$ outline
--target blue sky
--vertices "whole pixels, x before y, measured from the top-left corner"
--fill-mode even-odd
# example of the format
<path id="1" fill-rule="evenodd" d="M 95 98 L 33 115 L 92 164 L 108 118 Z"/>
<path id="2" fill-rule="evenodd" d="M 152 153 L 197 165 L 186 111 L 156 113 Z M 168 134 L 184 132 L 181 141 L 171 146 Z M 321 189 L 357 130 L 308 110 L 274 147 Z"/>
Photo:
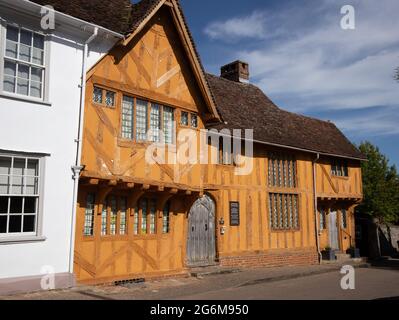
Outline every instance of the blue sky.
<path id="1" fill-rule="evenodd" d="M 281 108 L 335 122 L 355 144 L 367 139 L 378 146 L 399 168 L 399 83 L 393 80 L 394 69 L 399 65 L 399 0 L 344 0 L 248 0 L 244 1 L 230 0 L 203 0 L 199 1 L 181 0 L 188 22 L 206 70 L 218 75 L 220 66 L 239 58 L 250 63 L 251 82 L 261 87 L 270 98 Z M 351 5 L 355 8 L 356 26 L 355 30 L 341 30 L 340 23 L 342 16 L 340 11 L 343 5 Z"/>

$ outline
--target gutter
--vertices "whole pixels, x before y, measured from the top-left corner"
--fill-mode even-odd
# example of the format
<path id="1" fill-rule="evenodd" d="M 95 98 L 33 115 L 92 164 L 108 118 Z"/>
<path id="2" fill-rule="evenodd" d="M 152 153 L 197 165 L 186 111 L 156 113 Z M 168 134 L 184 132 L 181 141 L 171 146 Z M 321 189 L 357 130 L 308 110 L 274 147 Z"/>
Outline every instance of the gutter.
<path id="1" fill-rule="evenodd" d="M 75 166 L 72 166 L 74 184 L 73 191 L 72 211 L 70 243 L 69 258 L 69 273 L 73 274 L 74 258 L 75 237 L 76 229 L 77 200 L 80 174 L 84 167 L 81 164 L 82 147 L 82 143 L 84 120 L 84 111 L 86 92 L 86 71 L 87 57 L 89 50 L 89 45 L 98 35 L 99 28 L 95 26 L 93 33 L 86 41 L 84 45 L 82 64 L 82 70 L 80 90 L 79 122 L 77 139 L 75 139 L 77 150 L 75 162 Z"/>
<path id="2" fill-rule="evenodd" d="M 320 250 L 319 227 L 318 211 L 317 204 L 317 183 L 316 172 L 317 174 L 316 167 L 317 163 L 320 159 L 320 155 L 321 154 L 317 153 L 317 157 L 312 161 L 313 163 L 313 185 L 314 205 L 315 226 L 316 246 L 317 246 L 318 260 L 320 265 L 322 261 L 322 255 Z"/>

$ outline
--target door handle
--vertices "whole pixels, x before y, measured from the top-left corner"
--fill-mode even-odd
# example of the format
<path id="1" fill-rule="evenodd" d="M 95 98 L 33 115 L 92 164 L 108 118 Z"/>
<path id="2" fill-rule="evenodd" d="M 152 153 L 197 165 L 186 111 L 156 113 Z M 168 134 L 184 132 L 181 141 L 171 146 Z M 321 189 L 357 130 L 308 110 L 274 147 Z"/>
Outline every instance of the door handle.
<path id="1" fill-rule="evenodd" d="M 205 224 L 205 231 L 208 231 L 208 224 Z"/>

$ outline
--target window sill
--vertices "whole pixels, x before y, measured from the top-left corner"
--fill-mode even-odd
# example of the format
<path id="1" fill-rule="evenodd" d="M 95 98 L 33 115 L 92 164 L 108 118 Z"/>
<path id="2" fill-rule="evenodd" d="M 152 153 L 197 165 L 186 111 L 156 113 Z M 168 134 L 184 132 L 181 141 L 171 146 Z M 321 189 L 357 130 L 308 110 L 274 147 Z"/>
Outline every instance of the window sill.
<path id="1" fill-rule="evenodd" d="M 349 180 L 349 176 L 338 176 L 332 175 L 332 178 L 336 179 L 345 180 Z"/>
<path id="2" fill-rule="evenodd" d="M 1 98 L 11 99 L 13 100 L 36 104 L 43 105 L 50 107 L 52 106 L 52 103 L 41 100 L 23 96 L 5 93 L 6 92 L 2 92 L 0 95 Z"/>
<path id="3" fill-rule="evenodd" d="M 1 238 L 0 239 L 0 245 L 16 244 L 23 243 L 43 242 L 46 241 L 47 238 L 43 236 L 15 236 L 17 237 Z"/>

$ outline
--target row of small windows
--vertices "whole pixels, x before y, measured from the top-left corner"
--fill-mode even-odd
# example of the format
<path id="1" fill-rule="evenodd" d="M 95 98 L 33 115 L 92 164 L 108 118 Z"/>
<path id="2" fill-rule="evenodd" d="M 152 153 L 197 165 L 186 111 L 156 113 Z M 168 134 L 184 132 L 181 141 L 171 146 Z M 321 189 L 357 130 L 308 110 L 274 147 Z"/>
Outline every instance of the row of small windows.
<path id="1" fill-rule="evenodd" d="M 128 209 L 127 197 L 109 196 L 103 205 L 103 208 L 101 214 L 101 235 L 103 236 L 128 235 L 128 218 L 127 207 Z M 133 215 L 133 222 L 132 231 L 134 235 L 151 235 L 157 233 L 157 199 L 153 198 L 142 198 L 139 202 L 138 207 L 134 208 Z M 84 236 L 94 236 L 95 199 L 95 194 L 91 193 L 87 195 L 84 222 Z M 166 234 L 170 232 L 170 202 L 167 202 L 162 211 L 162 233 Z"/>
<path id="2" fill-rule="evenodd" d="M 135 140 L 139 142 L 143 142 L 147 141 L 154 142 L 159 142 L 163 141 L 167 144 L 172 144 L 175 130 L 174 124 L 175 118 L 175 112 L 173 108 L 150 102 L 146 100 L 136 98 L 124 95 L 122 101 L 121 138 L 128 140 Z M 98 87 L 94 87 L 93 92 L 93 102 L 111 108 L 115 107 L 116 92 L 104 89 Z M 181 111 L 180 116 L 180 124 L 187 127 L 198 128 L 198 116 L 195 114 Z M 164 137 L 160 136 L 163 131 Z"/>
<path id="3" fill-rule="evenodd" d="M 268 168 L 269 186 L 271 187 L 275 187 L 296 188 L 296 178 L 297 174 L 296 169 L 296 161 L 294 157 L 288 154 L 278 153 L 269 153 L 269 164 Z"/>
<path id="4" fill-rule="evenodd" d="M 349 176 L 348 167 L 348 163 L 344 160 L 335 160 L 332 162 L 331 169 L 331 174 L 334 176 L 343 177 L 347 177 Z"/>
<path id="5" fill-rule="evenodd" d="M 291 194 L 269 193 L 269 216 L 270 228 L 277 231 L 280 230 L 295 230 L 299 229 L 299 211 L 298 194 Z"/>

